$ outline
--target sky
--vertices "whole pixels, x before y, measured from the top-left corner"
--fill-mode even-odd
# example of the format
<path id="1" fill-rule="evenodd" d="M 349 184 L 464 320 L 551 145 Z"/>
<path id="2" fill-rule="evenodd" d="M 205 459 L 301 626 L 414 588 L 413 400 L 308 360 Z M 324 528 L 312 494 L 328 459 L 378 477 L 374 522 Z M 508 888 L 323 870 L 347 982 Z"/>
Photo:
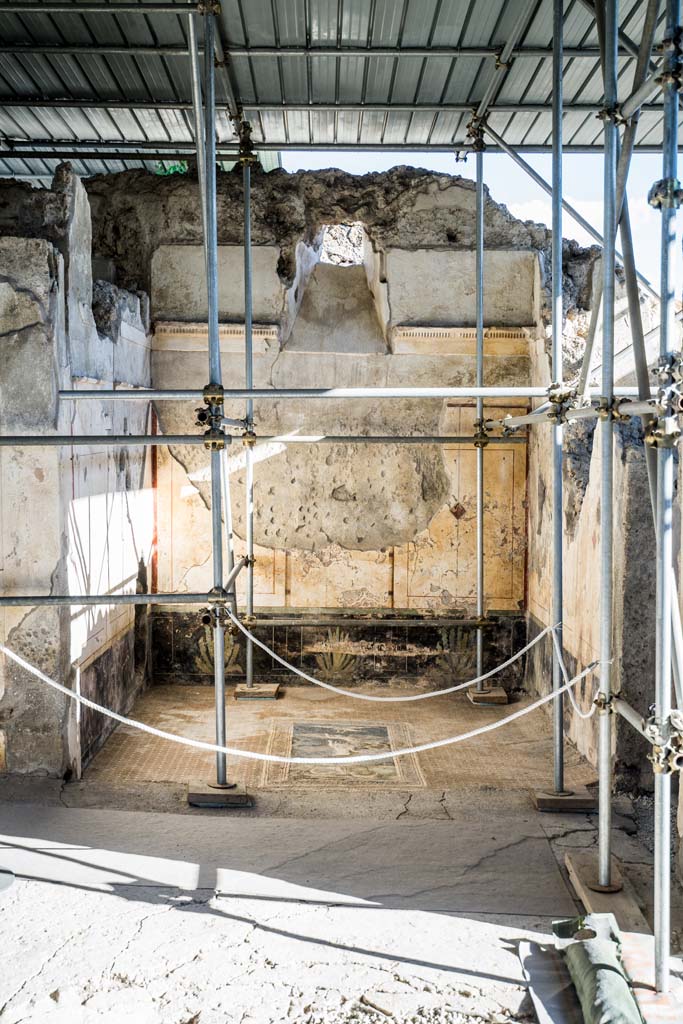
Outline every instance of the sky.
<path id="1" fill-rule="evenodd" d="M 289 171 L 335 167 L 357 174 L 385 170 L 400 164 L 414 166 L 475 179 L 475 162 L 473 154 L 465 162 L 456 162 L 453 154 L 402 151 L 385 153 L 324 151 L 286 151 L 282 153 L 282 167 Z M 661 156 L 643 154 L 633 156 L 629 179 L 628 196 L 637 268 L 658 289 L 661 215 L 647 204 L 647 196 L 652 183 L 662 177 Z M 494 200 L 507 206 L 512 214 L 524 220 L 529 219 L 551 225 L 551 198 L 520 168 L 506 154 L 487 153 L 484 160 L 485 181 Z M 603 171 L 602 156 L 570 154 L 563 159 L 564 197 L 602 234 L 603 207 L 602 203 Z M 586 245 L 594 243 L 588 234 L 564 212 L 563 235 Z M 551 178 L 551 155 L 525 155 L 525 160 L 549 182 Z"/>

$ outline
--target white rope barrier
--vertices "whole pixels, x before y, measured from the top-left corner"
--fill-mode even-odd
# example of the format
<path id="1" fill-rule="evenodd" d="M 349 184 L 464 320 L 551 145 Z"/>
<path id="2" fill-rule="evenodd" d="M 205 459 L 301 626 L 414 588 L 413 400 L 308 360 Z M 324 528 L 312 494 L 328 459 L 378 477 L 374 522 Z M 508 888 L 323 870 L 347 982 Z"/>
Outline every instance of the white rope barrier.
<path id="1" fill-rule="evenodd" d="M 578 717 L 584 720 L 590 719 L 596 711 L 595 696 L 597 696 L 597 691 L 592 700 L 590 709 L 587 711 L 582 710 L 572 689 L 567 692 L 574 710 Z M 552 631 L 552 637 L 562 675 L 566 683 L 568 680 L 568 672 L 563 658 L 561 646 L 555 628 Z"/>
<path id="2" fill-rule="evenodd" d="M 81 704 L 135 729 L 178 744 L 214 753 L 220 753 L 257 761 L 288 764 L 343 765 L 376 762 L 419 753 L 458 743 L 495 730 L 530 713 L 568 691 L 593 670 L 597 663 L 593 663 L 579 675 L 558 689 L 538 699 L 531 704 L 499 720 L 458 735 L 397 750 L 389 750 L 383 753 L 320 758 L 312 757 L 283 756 L 254 752 L 183 737 L 126 717 L 102 706 L 55 681 L 5 646 L 0 643 L 0 650 L 10 659 L 50 687 Z"/>
<path id="3" fill-rule="evenodd" d="M 312 676 L 288 662 L 252 634 L 241 622 L 227 606 L 225 610 L 233 623 L 244 635 L 281 665 L 307 681 L 335 693 L 356 699 L 374 702 L 412 702 L 445 695 L 462 690 L 475 685 L 502 671 L 519 659 L 549 633 L 554 633 L 555 626 L 548 626 L 524 647 L 509 659 L 484 674 L 454 686 L 425 693 L 397 696 L 381 696 L 365 694 L 338 687 L 320 680 Z"/>

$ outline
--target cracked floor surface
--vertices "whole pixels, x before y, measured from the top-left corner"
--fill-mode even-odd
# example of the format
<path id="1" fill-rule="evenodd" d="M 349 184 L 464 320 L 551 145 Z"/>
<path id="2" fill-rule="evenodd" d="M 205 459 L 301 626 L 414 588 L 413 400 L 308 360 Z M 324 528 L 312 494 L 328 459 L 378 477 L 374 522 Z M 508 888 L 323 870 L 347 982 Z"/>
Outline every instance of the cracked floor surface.
<path id="1" fill-rule="evenodd" d="M 134 1024 L 273 1024 L 286 1021 L 319 1024 L 399 1022 L 406 1024 L 526 1024 L 534 1019 L 516 954 L 519 940 L 547 936 L 554 917 L 573 914 L 578 908 L 562 865 L 566 849 L 595 845 L 595 817 L 538 815 L 525 795 L 481 789 L 475 793 L 435 793 L 428 803 L 424 793 L 399 795 L 387 817 L 309 818 L 235 816 L 223 812 L 184 814 L 125 811 L 63 806 L 56 788 L 44 791 L 43 803 L 0 803 L 0 864 L 16 872 L 17 882 L 0 896 L 0 935 L 5 953 L 0 990 L 1 1024 L 88 1024 L 103 1021 Z M 636 819 L 629 801 L 619 800 L 615 817 L 615 851 L 646 903 L 651 881 L 651 856 L 636 834 Z M 680 924 L 683 902 L 676 893 L 674 915 Z"/>

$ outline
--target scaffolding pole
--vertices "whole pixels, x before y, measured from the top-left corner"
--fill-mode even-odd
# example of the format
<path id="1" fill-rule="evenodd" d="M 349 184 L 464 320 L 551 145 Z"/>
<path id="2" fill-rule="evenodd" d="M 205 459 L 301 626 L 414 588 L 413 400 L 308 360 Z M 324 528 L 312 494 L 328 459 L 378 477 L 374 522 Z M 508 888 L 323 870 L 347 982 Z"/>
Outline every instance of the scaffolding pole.
<path id="1" fill-rule="evenodd" d="M 441 387 L 388 387 L 285 388 L 223 389 L 224 400 L 247 400 L 316 399 L 404 399 L 425 398 L 439 399 L 508 398 L 547 398 L 547 388 L 538 386 L 498 386 L 477 388 L 473 386 Z M 106 401 L 110 400 L 175 401 L 195 401 L 204 399 L 204 391 L 199 389 L 95 389 L 59 390 L 59 397 L 66 400 L 87 400 Z M 636 394 L 636 388 L 620 389 L 615 393 Z"/>
<path id="2" fill-rule="evenodd" d="M 212 431 L 222 435 L 222 380 L 218 316 L 217 215 L 216 202 L 215 68 L 214 57 L 215 23 L 212 13 L 204 17 L 204 60 L 205 92 L 204 131 L 205 153 L 203 162 L 205 175 L 202 199 L 204 210 L 208 326 L 209 346 L 209 382 L 212 392 L 206 399 Z M 214 592 L 223 595 L 223 546 L 221 458 L 220 448 L 212 448 L 210 458 L 213 575 Z M 216 744 L 223 748 L 226 744 L 225 672 L 225 631 L 224 620 L 219 608 L 213 616 L 213 640 Z M 216 752 L 216 788 L 228 788 L 226 756 L 224 752 Z M 195 111 L 195 124 L 200 120 L 201 111 Z M 203 185 L 200 176 L 200 192 Z"/>
<path id="3" fill-rule="evenodd" d="M 483 388 L 484 337 L 484 304 L 483 300 L 484 278 L 484 204 L 483 151 L 479 148 L 476 153 L 476 248 L 475 263 L 476 287 L 476 388 Z M 480 624 L 476 631 L 476 654 L 477 676 L 483 675 L 483 632 L 482 625 L 484 618 L 484 436 L 476 449 L 476 615 Z M 476 412 L 475 431 L 484 434 L 484 400 L 479 396 L 476 400 Z M 485 691 L 484 680 L 478 680 L 476 687 L 477 694 Z"/>
<path id="4" fill-rule="evenodd" d="M 245 304 L 245 383 L 247 391 L 251 392 L 253 388 L 253 334 L 252 330 L 253 312 L 253 274 L 251 240 L 251 162 L 249 154 L 243 156 L 244 224 L 244 282 Z M 253 624 L 254 608 L 254 469 L 253 444 L 248 442 L 245 446 L 245 511 L 247 556 L 248 560 L 247 577 L 246 612 L 248 625 Z M 247 688 L 253 688 L 253 644 L 251 638 L 246 637 L 246 668 L 245 675 Z M 246 403 L 245 427 L 247 438 L 253 436 L 253 402 L 250 397 Z"/>
<path id="5" fill-rule="evenodd" d="M 677 158 L 680 73 L 681 73 L 680 0 L 667 0 L 664 51 L 665 72 L 662 84 L 665 111 L 662 162 L 662 180 L 652 187 L 650 202 L 661 209 L 661 282 L 660 351 L 663 391 L 669 401 L 662 423 L 672 422 L 671 387 L 675 324 L 674 272 L 677 246 L 676 214 L 680 199 L 680 185 L 677 179 Z M 665 431 L 657 446 L 656 645 L 655 724 L 664 731 L 668 728 L 671 712 L 672 589 L 673 547 L 674 451 Z M 665 993 L 669 990 L 670 972 L 671 773 L 655 760 L 654 932 L 655 938 L 655 979 L 657 991 Z"/>
<path id="6" fill-rule="evenodd" d="M 626 186 L 637 135 L 640 108 L 636 108 L 624 131 L 617 171 L 617 190 L 616 213 L 621 235 L 624 267 L 627 285 L 629 311 L 632 326 L 634 354 L 638 343 L 637 331 L 642 335 L 642 318 L 640 310 L 640 299 L 632 245 L 630 241 L 630 222 Z M 635 92 L 646 78 L 658 19 L 660 0 L 649 0 L 634 74 L 633 87 Z M 602 278 L 598 278 L 594 302 L 584 353 L 578 388 L 579 394 L 583 396 L 588 391 L 592 357 L 595 339 L 600 318 L 600 309 L 602 297 Z"/>
<path id="7" fill-rule="evenodd" d="M 608 412 L 600 423 L 601 471 L 600 527 L 600 688 L 604 704 L 599 719 L 598 769 L 599 785 L 599 826 L 598 882 L 601 886 L 611 887 L 612 748 L 611 673 L 613 614 L 613 423 L 612 406 L 614 382 L 614 317 L 615 295 L 616 187 L 618 132 L 614 114 L 617 103 L 618 0 L 606 0 L 602 38 L 605 105 L 604 133 L 605 143 L 604 159 L 603 342 L 602 369 L 602 393 L 608 404 Z"/>
<path id="8" fill-rule="evenodd" d="M 32 447 L 135 446 L 162 446 L 185 445 L 206 447 L 207 440 L 204 435 L 107 435 L 0 435 L 0 447 Z M 435 445 L 474 444 L 480 439 L 472 435 L 268 435 L 254 435 L 255 447 L 273 443 L 290 444 L 374 444 Z M 488 437 L 487 444 L 504 444 L 527 443 L 525 435 L 518 437 Z M 239 442 L 240 438 L 226 435 L 224 454 L 228 451 L 231 442 Z M 227 551 L 230 558 L 231 545 L 227 544 Z M 597 415 L 597 410 L 589 410 L 593 415 Z"/>
<path id="9" fill-rule="evenodd" d="M 563 379 L 562 329 L 563 325 L 563 227 L 562 223 L 563 127 L 563 52 L 564 0 L 554 0 L 553 15 L 553 89 L 552 214 L 552 316 L 552 335 L 551 373 L 554 384 L 559 385 Z M 552 623 L 556 624 L 558 645 L 553 644 L 552 678 L 553 690 L 557 692 L 563 687 L 559 653 L 562 649 L 563 595 L 563 426 L 558 416 L 552 426 L 552 560 L 553 570 Z M 553 704 L 553 780 L 555 795 L 565 795 L 564 764 L 563 694 L 559 693 Z"/>

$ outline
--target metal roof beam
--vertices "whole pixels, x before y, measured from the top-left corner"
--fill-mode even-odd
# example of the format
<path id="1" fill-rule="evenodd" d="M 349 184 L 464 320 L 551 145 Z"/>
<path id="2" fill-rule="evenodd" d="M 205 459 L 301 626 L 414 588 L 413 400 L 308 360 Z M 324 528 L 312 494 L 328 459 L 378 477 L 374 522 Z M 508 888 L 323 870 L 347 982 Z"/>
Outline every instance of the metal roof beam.
<path id="1" fill-rule="evenodd" d="M 461 58 L 484 59 L 490 57 L 501 58 L 501 47 L 359 47 L 342 45 L 332 47 L 274 46 L 226 47 L 222 56 L 217 50 L 217 58 L 220 62 L 226 55 L 229 59 L 239 58 L 327 57 L 336 59 L 342 57 L 382 57 L 445 58 L 454 59 Z M 110 55 L 184 57 L 189 56 L 187 47 L 178 45 L 150 46 L 130 44 L 49 44 L 27 43 L 4 45 L 1 52 L 5 55 L 86 56 L 106 56 Z M 552 47 L 527 46 L 514 49 L 510 59 L 552 59 Z M 599 60 L 600 54 L 598 47 L 564 47 L 565 58 Z M 631 51 L 623 46 L 620 52 L 621 57 L 632 57 Z M 0 14 L 5 11 L 0 3 Z"/>
<path id="2" fill-rule="evenodd" d="M 161 46 L 152 46 L 128 44 L 115 44 L 103 45 L 63 44 L 59 45 L 49 44 L 30 43 L 25 44 L 6 44 L 2 46 L 2 54 L 16 56 L 30 55 L 55 56 L 133 56 L 188 57 L 188 47 L 167 45 Z M 0 14 L 5 12 L 0 4 Z"/>
<path id="3" fill-rule="evenodd" d="M 186 141 L 135 141 L 115 140 L 108 141 L 98 140 L 40 139 L 6 138 L 0 140 L 0 157 L 12 153 L 16 154 L 23 147 L 38 149 L 46 147 L 56 147 L 61 149 L 80 150 L 89 150 L 98 149 L 104 152 L 111 151 L 135 153 L 141 151 L 150 150 L 156 152 L 162 151 L 176 153 L 182 150 L 194 150 L 194 141 L 190 139 Z"/>
<path id="4" fill-rule="evenodd" d="M 276 151 L 286 151 L 301 152 L 305 151 L 368 152 L 380 153 L 409 152 L 457 153 L 467 155 L 472 149 L 471 144 L 464 140 L 446 144 L 406 143 L 332 143 L 254 142 L 254 149 L 261 152 Z M 53 149 L 0 149 L 0 161 L 9 159 L 34 160 L 68 159 L 70 142 L 49 141 L 45 144 Z M 529 154 L 549 154 L 552 146 L 540 144 L 522 144 L 514 147 L 515 152 Z M 195 155 L 189 143 L 186 148 L 173 151 L 167 147 L 158 157 L 162 159 L 190 158 Z M 594 145 L 569 145 L 563 147 L 564 152 L 576 154 L 595 154 L 599 149 Z M 114 151 L 92 152 L 92 156 L 84 157 L 87 151 L 75 149 L 73 159 L 111 159 Z M 127 150 L 122 153 L 120 159 L 151 159 L 149 152 L 143 149 L 139 151 Z M 237 156 L 235 151 L 219 144 L 217 148 L 217 155 L 220 161 L 234 160 Z M 643 144 L 635 147 L 636 153 L 661 154 L 661 145 Z M 487 153 L 506 152 L 493 141 L 487 145 Z M 31 146 L 30 140 L 25 140 L 24 145 Z M 89 146 L 97 146 L 98 142 L 90 142 Z M 45 177 L 44 173 L 35 176 Z M 679 148 L 683 151 L 683 142 Z"/>
<path id="5" fill-rule="evenodd" d="M 473 105 L 469 103 L 396 103 L 353 103 L 297 102 L 289 103 L 260 101 L 255 103 L 247 102 L 243 105 L 246 111 L 318 111 L 400 113 L 425 112 L 447 112 L 468 113 L 473 112 Z M 113 109 L 191 110 L 192 102 L 185 100 L 154 100 L 59 97 L 21 96 L 0 96 L 0 108 L 56 108 Z M 552 103 L 521 103 L 507 102 L 498 104 L 491 108 L 491 113 L 530 113 L 535 114 L 551 112 Z M 565 105 L 565 112 L 598 113 L 601 108 L 601 100 L 590 103 L 570 103 Z M 662 103 L 643 105 L 640 109 L 662 113 Z M 219 109 L 230 109 L 229 104 L 216 104 Z M 307 148 L 303 142 L 301 148 Z"/>
<path id="6" fill-rule="evenodd" d="M 164 2 L 119 3 L 113 4 L 99 0 L 91 2 L 49 2 L 49 0 L 36 0 L 36 2 L 3 2 L 0 6 L 0 13 L 27 14 L 51 14 L 58 13 L 73 14 L 106 13 L 111 15 L 128 14 L 140 14 L 144 15 L 168 13 L 178 15 L 192 11 L 197 12 L 199 7 L 197 0 L 182 0 L 178 3 Z"/>
<path id="7" fill-rule="evenodd" d="M 18 151 L 13 150 L 7 151 L 0 150 L 0 159 L 44 159 L 57 158 L 63 160 L 98 160 L 102 161 L 115 160 L 123 161 L 128 160 L 137 161 L 170 162 L 181 160 L 195 159 L 196 153 L 195 149 L 187 149 L 170 152 L 166 151 L 142 150 L 137 152 L 130 150 L 109 150 L 102 152 L 94 150 L 77 150 L 60 149 L 52 152 L 46 151 L 35 152 L 30 150 Z M 239 157 L 239 152 L 218 152 L 218 159 L 222 162 L 237 161 Z"/>
<path id="8" fill-rule="evenodd" d="M 461 47 L 445 47 L 441 46 L 423 47 L 409 46 L 405 47 L 393 46 L 384 47 L 380 46 L 362 47 L 343 44 L 339 46 L 230 46 L 226 52 L 232 58 L 325 57 L 335 58 L 344 57 L 357 57 L 370 58 L 374 57 L 461 58 L 484 59 L 490 57 L 501 59 L 503 49 L 499 46 Z M 552 58 L 552 47 L 522 46 L 512 50 L 510 59 L 525 58 Z M 600 52 L 598 47 L 565 47 L 565 57 L 599 60 Z M 623 47 L 622 56 L 632 56 L 630 51 Z"/>

